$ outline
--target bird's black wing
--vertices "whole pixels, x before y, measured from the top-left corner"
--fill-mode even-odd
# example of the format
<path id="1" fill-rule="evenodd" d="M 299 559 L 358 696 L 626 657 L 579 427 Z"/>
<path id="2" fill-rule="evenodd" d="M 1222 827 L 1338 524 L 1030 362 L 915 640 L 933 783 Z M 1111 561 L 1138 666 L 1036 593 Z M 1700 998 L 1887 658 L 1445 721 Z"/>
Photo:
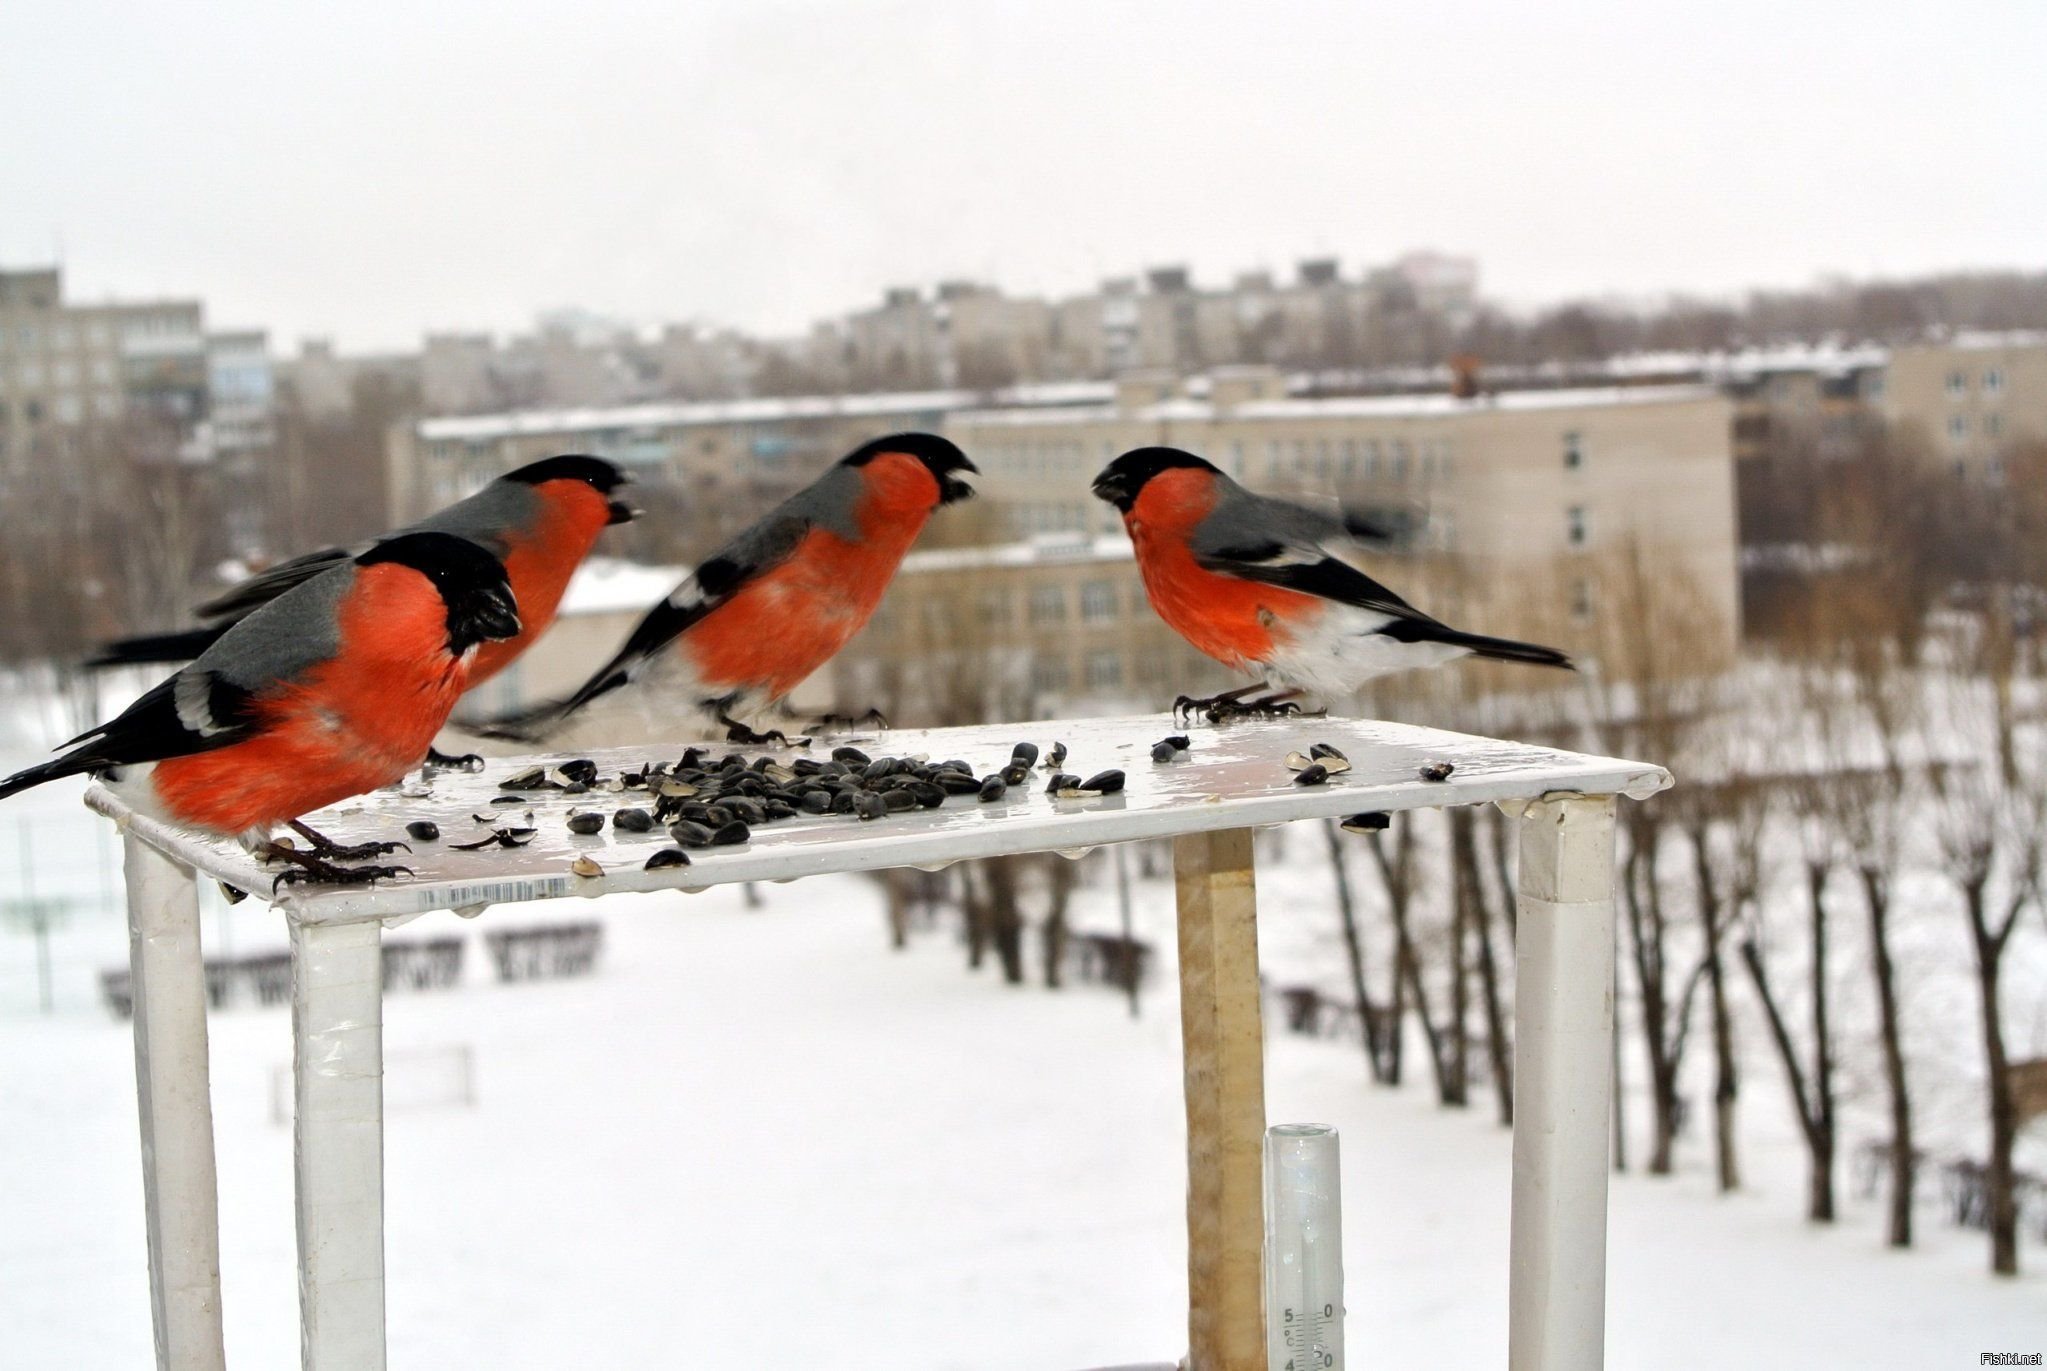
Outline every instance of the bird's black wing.
<path id="1" fill-rule="evenodd" d="M 694 573 L 645 615 L 616 654 L 567 697 L 501 716 L 474 730 L 484 736 L 535 742 L 593 700 L 624 686 L 680 636 L 762 574 L 784 563 L 814 526 L 812 520 L 785 507 L 745 531 L 722 550 L 698 566 Z"/>
<path id="2" fill-rule="evenodd" d="M 64 755 L 0 781 L 0 798 L 53 779 L 111 768 L 197 754 L 236 744 L 255 734 L 258 722 L 252 693 L 212 672 L 190 666 L 145 693 L 117 717 L 69 741 Z"/>
<path id="3" fill-rule="evenodd" d="M 1433 624 L 1435 620 L 1362 571 L 1315 546 L 1279 539 L 1248 539 L 1238 543 L 1207 548 L 1196 552 L 1197 563 L 1207 570 L 1344 603 L 1394 618 Z"/>
<path id="4" fill-rule="evenodd" d="M 216 598 L 200 605 L 194 611 L 196 617 L 208 620 L 237 620 L 296 586 L 359 555 L 371 545 L 367 543 L 353 549 L 336 547 L 321 549 L 278 564 L 240 582 Z"/>

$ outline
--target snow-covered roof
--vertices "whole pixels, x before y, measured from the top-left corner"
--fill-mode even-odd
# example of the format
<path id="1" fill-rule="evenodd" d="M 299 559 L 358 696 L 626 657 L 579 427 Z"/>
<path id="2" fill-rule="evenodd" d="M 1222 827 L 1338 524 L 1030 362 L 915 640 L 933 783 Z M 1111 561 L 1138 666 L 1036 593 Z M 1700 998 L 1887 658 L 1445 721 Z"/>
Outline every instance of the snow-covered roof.
<path id="1" fill-rule="evenodd" d="M 1069 533 L 1038 535 L 1024 541 L 998 545 L 934 549 L 910 553 L 902 562 L 902 574 L 953 572 L 1004 567 L 1102 562 L 1131 562 L 1134 558 L 1134 546 L 1124 534 L 1092 535 Z"/>
<path id="2" fill-rule="evenodd" d="M 619 406 L 583 407 L 424 419 L 417 424 L 416 434 L 424 441 L 485 441 L 514 436 L 560 434 L 618 429 L 688 427 L 697 425 L 771 422 L 799 419 L 907 415 L 962 410 L 989 402 L 990 391 L 952 390 L 740 399 L 696 402 L 664 402 Z M 1101 382 L 1062 382 L 1014 386 L 991 393 L 999 403 L 1027 407 L 1072 405 L 1112 398 L 1114 386 Z"/>
<path id="3" fill-rule="evenodd" d="M 995 568 L 1088 563 L 1130 563 L 1134 558 L 1133 544 L 1122 534 L 1049 533 L 1005 544 L 914 551 L 905 557 L 900 574 L 938 574 Z M 565 617 L 647 610 L 688 576 L 691 568 L 680 565 L 648 565 L 616 558 L 592 557 L 575 571 L 559 605 L 558 614 Z"/>
<path id="4" fill-rule="evenodd" d="M 1448 418 L 1474 414 L 1688 402 L 1715 398 L 1719 391 L 1707 385 L 1673 385 L 1508 391 L 1465 400 L 1448 394 L 1333 397 L 1254 401 L 1219 408 L 1208 401 L 1180 398 L 1125 410 L 1111 405 L 1050 409 L 995 409 L 972 411 L 956 416 L 955 423 L 972 426 L 997 426 L 1126 420 L 1132 422 L 1231 420 L 1240 421 L 1340 418 Z"/>
<path id="5" fill-rule="evenodd" d="M 689 574 L 685 567 L 647 565 L 616 558 L 593 557 L 585 561 L 572 576 L 558 608 L 558 615 L 570 616 L 646 609 L 665 596 Z"/>

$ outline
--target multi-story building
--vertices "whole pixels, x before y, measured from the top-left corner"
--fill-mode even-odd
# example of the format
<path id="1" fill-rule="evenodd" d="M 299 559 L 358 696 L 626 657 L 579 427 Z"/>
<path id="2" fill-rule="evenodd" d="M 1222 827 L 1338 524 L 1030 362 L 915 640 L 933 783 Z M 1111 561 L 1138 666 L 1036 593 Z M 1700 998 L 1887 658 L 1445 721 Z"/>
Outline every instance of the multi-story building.
<path id="1" fill-rule="evenodd" d="M 1893 349 L 1882 377 L 1880 407 L 1893 424 L 1916 429 L 1930 455 L 1960 476 L 1997 482 L 2004 480 L 2004 455 L 2017 443 L 2047 441 L 2047 333 L 1962 333 L 1946 341 Z"/>
<path id="2" fill-rule="evenodd" d="M 987 401 L 986 391 L 935 390 L 529 411 L 420 420 L 394 431 L 386 453 L 393 523 L 415 519 L 523 463 L 568 451 L 590 452 L 621 463 L 645 479 L 706 499 L 743 491 L 756 498 L 806 482 L 858 444 L 891 431 L 943 429 L 948 415 Z M 1000 394 L 1021 407 L 1084 402 L 1108 396 L 1109 386 L 1016 387 Z"/>
<path id="3" fill-rule="evenodd" d="M 208 417 L 214 372 L 201 303 L 188 300 L 83 304 L 65 300 L 59 269 L 0 272 L 0 474 L 64 447 L 89 428 L 119 428 L 125 450 L 143 460 L 203 460 L 211 456 L 203 426 Z M 248 335 L 238 335 L 226 351 L 247 361 Z M 239 436 L 249 436 L 251 417 L 245 409 L 237 414 Z"/>

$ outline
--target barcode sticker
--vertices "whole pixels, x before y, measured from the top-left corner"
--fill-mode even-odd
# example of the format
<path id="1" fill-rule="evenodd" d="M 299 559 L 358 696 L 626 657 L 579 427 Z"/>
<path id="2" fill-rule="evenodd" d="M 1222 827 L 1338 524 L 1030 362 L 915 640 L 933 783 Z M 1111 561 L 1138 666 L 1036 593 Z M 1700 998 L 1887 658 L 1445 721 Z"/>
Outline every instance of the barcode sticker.
<path id="1" fill-rule="evenodd" d="M 473 905 L 514 902 L 552 898 L 567 894 L 576 883 L 576 878 L 569 876 L 470 883 L 445 887 L 434 896 L 450 907 L 459 908 Z"/>

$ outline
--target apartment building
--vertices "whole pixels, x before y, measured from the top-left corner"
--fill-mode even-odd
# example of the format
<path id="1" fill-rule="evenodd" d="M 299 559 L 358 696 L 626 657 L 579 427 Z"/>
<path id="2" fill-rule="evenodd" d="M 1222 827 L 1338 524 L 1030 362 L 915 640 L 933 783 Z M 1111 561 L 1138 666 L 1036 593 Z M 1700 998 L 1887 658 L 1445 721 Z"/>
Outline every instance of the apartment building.
<path id="1" fill-rule="evenodd" d="M 201 303 L 189 300 L 84 304 L 66 301 L 58 268 L 0 272 L 0 475 L 39 458 L 63 453 L 80 430 L 92 425 L 122 425 L 124 443 L 143 457 L 165 460 L 208 456 L 191 445 L 196 427 L 207 415 L 210 383 L 208 346 Z"/>
<path id="2" fill-rule="evenodd" d="M 988 391 L 934 390 L 542 410 L 426 419 L 400 426 L 390 437 L 386 452 L 393 522 L 409 521 L 468 493 L 515 466 L 567 451 L 589 452 L 619 462 L 647 482 L 660 482 L 710 499 L 751 491 L 756 498 L 809 481 L 832 461 L 875 436 L 902 430 L 940 431 L 950 414 L 986 402 Z M 1110 395 L 1110 386 L 1021 386 L 998 392 L 1008 403 L 1028 409 L 1099 400 Z"/>
<path id="3" fill-rule="evenodd" d="M 1916 431 L 1932 457 L 1961 477 L 1998 482 L 2004 480 L 2004 455 L 2015 443 L 2047 441 L 2047 332 L 1962 333 L 1949 340 L 1893 349 L 1885 370 L 1878 404 L 1889 421 Z"/>

